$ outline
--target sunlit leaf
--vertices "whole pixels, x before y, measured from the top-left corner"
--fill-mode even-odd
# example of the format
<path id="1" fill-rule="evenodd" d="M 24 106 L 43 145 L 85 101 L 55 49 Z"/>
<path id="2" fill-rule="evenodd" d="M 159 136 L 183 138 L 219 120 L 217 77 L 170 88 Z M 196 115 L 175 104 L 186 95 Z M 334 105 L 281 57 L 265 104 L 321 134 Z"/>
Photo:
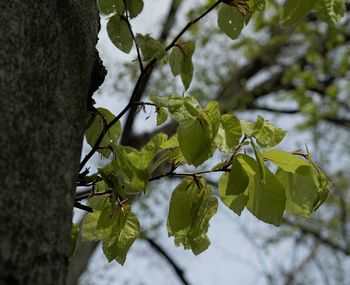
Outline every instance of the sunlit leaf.
<path id="1" fill-rule="evenodd" d="M 204 180 L 201 179 L 196 182 L 191 178 L 187 178 L 182 183 L 177 186 L 172 195 L 170 202 L 168 221 L 168 226 L 169 236 L 174 236 L 176 246 L 183 245 L 185 249 L 192 249 L 193 253 L 197 255 L 207 249 L 210 244 L 210 242 L 206 234 L 209 227 L 209 221 L 216 212 L 218 205 L 216 198 L 211 197 L 211 191 L 210 187 L 206 185 Z"/>

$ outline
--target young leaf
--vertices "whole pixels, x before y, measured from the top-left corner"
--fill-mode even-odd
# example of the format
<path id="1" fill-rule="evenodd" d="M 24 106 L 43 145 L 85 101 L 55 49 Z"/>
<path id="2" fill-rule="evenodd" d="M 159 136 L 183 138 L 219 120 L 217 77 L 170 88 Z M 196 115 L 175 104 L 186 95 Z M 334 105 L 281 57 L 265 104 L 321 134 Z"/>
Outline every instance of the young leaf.
<path id="1" fill-rule="evenodd" d="M 178 46 L 175 46 L 172 50 L 170 54 L 169 61 L 170 66 L 173 74 L 175 76 L 179 75 L 181 73 L 184 61 L 184 56 L 181 50 Z"/>
<path id="2" fill-rule="evenodd" d="M 286 210 L 290 213 L 302 216 L 308 218 L 314 210 L 314 206 L 317 202 L 319 196 L 318 193 L 318 189 L 312 176 L 311 175 L 307 176 L 296 174 L 290 173 L 280 168 L 279 168 L 276 174 L 285 189 L 286 199 Z"/>
<path id="3" fill-rule="evenodd" d="M 215 101 L 210 101 L 206 106 L 204 109 L 204 112 L 202 112 L 203 116 L 205 116 L 207 121 L 210 122 L 210 127 L 212 135 L 212 138 L 215 138 L 217 134 L 219 128 L 220 122 L 220 116 L 221 116 L 218 103 Z"/>
<path id="4" fill-rule="evenodd" d="M 168 117 L 168 113 L 166 109 L 167 108 L 162 107 L 158 107 L 160 108 L 157 108 L 156 113 L 157 111 L 157 117 L 156 122 L 157 120 L 157 126 L 161 125 L 162 124 L 166 121 Z"/>
<path id="5" fill-rule="evenodd" d="M 190 110 L 189 105 L 192 105 L 191 111 L 192 113 L 193 109 L 198 109 L 197 114 L 202 110 L 201 106 L 195 98 L 191 96 L 181 97 L 176 95 L 166 96 L 157 96 L 154 94 L 149 94 L 149 98 L 152 102 L 158 106 L 167 108 L 169 112 L 176 121 L 180 123 L 189 119 L 193 118 L 193 115 L 188 111 Z"/>
<path id="6" fill-rule="evenodd" d="M 145 35 L 137 34 L 136 39 L 136 41 L 142 52 L 144 61 L 147 61 L 153 58 L 157 58 L 155 59 L 160 60 L 165 56 L 166 53 L 164 45 L 157 40 L 153 38 L 149 35 Z"/>
<path id="7" fill-rule="evenodd" d="M 193 165 L 198 166 L 208 159 L 211 155 L 210 148 L 211 150 L 212 139 L 210 127 L 209 123 L 205 120 L 203 116 L 197 116 L 199 117 L 189 119 L 181 123 L 178 129 L 177 135 L 180 149 L 188 163 Z"/>
<path id="8" fill-rule="evenodd" d="M 324 21 L 331 24 L 335 24 L 337 22 L 344 16 L 345 10 L 345 1 L 343 0 L 318 0 L 314 8 L 317 12 L 319 18 Z"/>
<path id="9" fill-rule="evenodd" d="M 248 137 L 252 137 L 253 136 L 254 128 L 255 127 L 254 123 L 244 120 L 240 120 L 240 124 L 242 129 L 242 133 Z"/>
<path id="10" fill-rule="evenodd" d="M 83 239 L 88 240 L 98 241 L 102 240 L 105 236 L 109 234 L 109 229 L 97 229 L 97 223 L 101 213 L 101 211 L 96 211 L 89 213 L 85 216 L 84 221 L 82 227 L 82 235 Z"/>
<path id="11" fill-rule="evenodd" d="M 242 166 L 239 159 L 234 159 L 229 176 L 228 182 L 227 185 L 226 196 L 234 195 L 238 195 L 242 193 L 247 189 L 249 182 L 250 178 L 249 175 Z"/>
<path id="12" fill-rule="evenodd" d="M 96 112 L 90 112 L 88 119 L 88 127 L 85 132 L 86 137 L 88 144 L 93 148 L 100 134 L 107 125 L 107 124 L 111 122 L 115 117 L 109 110 L 102 108 L 98 108 Z M 109 157 L 112 151 L 108 148 L 110 145 L 117 144 L 119 137 L 121 133 L 121 125 L 119 121 L 111 127 L 106 134 L 100 143 L 100 147 L 97 151 L 105 157 Z"/>
<path id="13" fill-rule="evenodd" d="M 269 148 L 271 148 L 279 144 L 282 140 L 286 134 L 286 131 L 283 130 L 275 126 L 275 125 L 268 121 L 264 120 L 264 118 L 259 115 L 258 115 L 256 123 L 255 123 L 253 135 L 256 139 L 257 143 L 262 147 Z"/>
<path id="14" fill-rule="evenodd" d="M 181 72 L 181 78 L 184 85 L 186 91 L 188 89 L 192 81 L 193 73 L 193 67 L 192 58 L 190 57 L 185 57 L 184 60 Z"/>
<path id="15" fill-rule="evenodd" d="M 242 136 L 242 133 L 240 121 L 237 118 L 237 117 L 230 114 L 225 114 L 221 116 L 220 121 L 223 128 L 225 132 L 226 143 L 229 148 L 232 148 L 238 145 L 240 137 Z"/>
<path id="16" fill-rule="evenodd" d="M 115 12 L 120 13 L 124 10 L 124 5 L 123 0 L 97 0 L 97 2 L 98 8 L 101 14 L 108 15 Z"/>
<path id="17" fill-rule="evenodd" d="M 307 16 L 315 5 L 316 1 L 318 0 L 287 0 L 284 7 L 283 12 L 283 16 L 281 22 L 282 25 L 288 26 L 294 24 L 298 22 Z"/>
<path id="18" fill-rule="evenodd" d="M 247 203 L 249 198 L 247 193 L 242 193 L 238 195 L 227 195 L 228 183 L 229 177 L 229 173 L 225 173 L 220 177 L 219 181 L 218 186 L 220 197 L 223 203 L 230 209 L 235 213 L 240 216 L 243 210 Z"/>
<path id="19" fill-rule="evenodd" d="M 191 83 L 193 75 L 193 69 L 192 56 L 194 52 L 195 48 L 195 43 L 191 41 L 186 43 L 177 44 L 173 49 L 170 56 L 170 61 L 169 61 L 173 75 L 176 76 L 180 74 L 183 83 L 186 91 L 188 89 Z"/>
<path id="20" fill-rule="evenodd" d="M 113 224 L 115 217 L 114 213 L 112 211 L 112 207 L 105 207 L 107 208 L 103 209 L 98 220 L 97 224 L 96 229 L 104 229 L 109 227 Z"/>
<path id="21" fill-rule="evenodd" d="M 263 180 L 265 179 L 265 167 L 266 169 L 264 162 L 263 157 L 260 151 L 253 141 L 251 139 L 251 144 L 253 148 L 257 163 L 258 167 L 259 173 L 260 178 Z"/>
<path id="22" fill-rule="evenodd" d="M 172 195 L 170 202 L 168 220 L 168 226 L 169 236 L 174 236 L 176 246 L 183 245 L 185 249 L 192 249 L 193 253 L 197 255 L 209 247 L 210 242 L 206 234 L 209 227 L 209 221 L 216 212 L 218 206 L 216 198 L 211 197 L 211 190 L 209 186 L 205 185 L 205 181 L 202 179 L 196 182 L 193 178 L 187 178 L 182 183 L 177 186 Z"/>
<path id="23" fill-rule="evenodd" d="M 129 12 L 129 14 L 131 18 L 135 18 L 137 16 L 142 12 L 144 5 L 143 0 L 125 0 L 126 4 L 126 8 Z"/>
<path id="24" fill-rule="evenodd" d="M 107 24 L 107 30 L 109 37 L 114 45 L 123 52 L 128 53 L 130 52 L 133 45 L 133 38 L 127 23 L 122 17 L 117 14 L 110 18 Z"/>
<path id="25" fill-rule="evenodd" d="M 103 240 L 103 251 L 109 262 L 115 260 L 119 263 L 123 265 L 126 259 L 127 254 L 130 248 L 140 233 L 140 225 L 138 220 L 136 216 L 130 211 L 125 210 L 122 212 L 119 211 L 118 215 L 124 215 L 123 223 L 116 223 L 112 226 L 111 233 L 112 238 Z"/>
<path id="26" fill-rule="evenodd" d="M 218 15 L 218 25 L 221 30 L 232 39 L 236 39 L 240 34 L 245 22 L 245 17 L 236 7 L 225 4 L 222 4 L 219 10 Z"/>
<path id="27" fill-rule="evenodd" d="M 255 216 L 260 220 L 273 225 L 278 226 L 282 223 L 282 218 L 285 207 L 285 203 L 286 199 L 283 185 L 282 185 L 277 177 L 265 166 L 265 180 L 261 180 L 259 176 L 255 176 L 249 186 L 249 198 L 247 206 L 248 210 Z"/>
<path id="28" fill-rule="evenodd" d="M 296 173 L 299 167 L 303 167 L 309 168 L 310 164 L 305 160 L 301 158 L 287 152 L 276 150 L 271 150 L 262 153 L 263 157 L 282 169 L 288 172 Z"/>

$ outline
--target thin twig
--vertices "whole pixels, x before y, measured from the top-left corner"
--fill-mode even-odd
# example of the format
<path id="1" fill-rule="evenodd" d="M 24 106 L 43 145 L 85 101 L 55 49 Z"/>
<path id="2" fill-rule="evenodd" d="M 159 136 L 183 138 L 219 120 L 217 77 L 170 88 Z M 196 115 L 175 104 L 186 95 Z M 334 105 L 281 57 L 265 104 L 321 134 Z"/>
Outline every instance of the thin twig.
<path id="1" fill-rule="evenodd" d="M 214 170 L 208 170 L 191 173 L 180 173 L 172 172 L 172 171 L 150 178 L 149 181 L 152 181 L 160 179 L 166 177 L 192 177 L 201 175 L 206 174 L 208 174 L 216 172 L 229 172 L 230 170 L 225 167 L 223 168 L 218 169 Z"/>
<path id="2" fill-rule="evenodd" d="M 127 4 L 125 0 L 123 0 L 125 8 L 126 17 L 124 17 L 124 19 L 126 22 L 134 43 L 135 43 L 137 54 L 138 62 L 140 67 L 140 71 L 143 72 L 144 69 L 141 56 L 140 50 L 134 34 L 131 24 L 129 20 L 129 16 L 127 10 L 128 12 L 127 5 Z"/>
<path id="3" fill-rule="evenodd" d="M 189 28 L 193 25 L 199 21 L 213 10 L 222 2 L 222 0 L 218 0 L 220 1 L 216 1 L 209 9 L 208 8 L 205 12 L 195 19 L 190 21 L 186 25 L 179 33 L 170 44 L 166 47 L 166 51 L 167 51 L 173 47 L 176 43 Z"/>

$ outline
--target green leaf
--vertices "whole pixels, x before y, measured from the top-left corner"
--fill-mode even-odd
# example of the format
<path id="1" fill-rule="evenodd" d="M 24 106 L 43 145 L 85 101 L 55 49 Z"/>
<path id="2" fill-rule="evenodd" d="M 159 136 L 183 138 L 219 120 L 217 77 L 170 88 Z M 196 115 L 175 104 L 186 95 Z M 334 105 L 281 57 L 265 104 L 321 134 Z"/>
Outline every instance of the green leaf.
<path id="1" fill-rule="evenodd" d="M 126 0 L 126 8 L 129 12 L 129 14 L 131 18 L 135 18 L 137 16 L 142 12 L 144 5 L 143 0 Z"/>
<path id="2" fill-rule="evenodd" d="M 284 187 L 286 196 L 286 210 L 290 213 L 302 216 L 308 218 L 314 210 L 314 206 L 317 202 L 319 198 L 318 188 L 312 175 L 307 176 L 296 174 L 290 173 L 280 168 L 279 168 L 276 174 L 280 181 Z"/>
<path id="3" fill-rule="evenodd" d="M 253 141 L 251 139 L 251 144 L 253 148 L 257 163 L 258 167 L 259 173 L 260 178 L 263 180 L 265 179 L 265 166 L 263 157 L 260 151 Z"/>
<path id="4" fill-rule="evenodd" d="M 193 73 L 193 67 L 192 58 L 188 57 L 185 57 L 184 60 L 181 73 L 181 78 L 184 85 L 186 91 L 188 89 L 192 81 Z"/>
<path id="5" fill-rule="evenodd" d="M 180 74 L 183 83 L 186 91 L 188 89 L 191 83 L 193 75 L 193 69 L 192 56 L 194 52 L 195 48 L 195 43 L 191 41 L 186 43 L 176 44 L 171 53 L 170 64 L 174 76 Z"/>
<path id="6" fill-rule="evenodd" d="M 170 138 L 161 145 L 160 148 L 163 149 L 175 148 L 179 146 L 177 136 L 177 134 L 176 134 Z"/>
<path id="7" fill-rule="evenodd" d="M 126 259 L 127 254 L 130 248 L 140 233 L 140 225 L 138 220 L 136 216 L 130 211 L 123 211 L 124 218 L 122 223 L 115 223 L 112 227 L 111 234 L 114 238 L 103 240 L 103 251 L 109 262 L 115 260 L 119 263 L 123 265 Z"/>
<path id="8" fill-rule="evenodd" d="M 298 168 L 303 167 L 301 168 L 304 172 L 306 169 L 304 168 L 309 168 L 310 164 L 305 160 L 301 158 L 287 152 L 276 150 L 272 150 L 264 152 L 263 151 L 262 156 L 266 159 L 267 159 L 277 166 L 284 170 L 288 172 L 296 173 L 298 169 Z"/>
<path id="9" fill-rule="evenodd" d="M 240 137 L 242 136 L 242 131 L 240 122 L 237 118 L 237 117 L 230 114 L 225 114 L 221 116 L 220 121 L 223 128 L 225 132 L 225 135 L 226 143 L 229 148 L 233 148 L 238 145 Z"/>
<path id="10" fill-rule="evenodd" d="M 242 166 L 240 160 L 238 159 L 234 159 L 229 176 L 226 193 L 225 192 L 226 196 L 233 195 L 238 195 L 244 192 L 247 188 L 248 187 L 250 178 L 249 175 Z"/>
<path id="11" fill-rule="evenodd" d="M 96 228 L 99 229 L 104 229 L 110 227 L 113 223 L 115 219 L 115 213 L 112 212 L 112 207 L 105 207 L 107 208 L 103 209 L 98 220 Z"/>
<path id="12" fill-rule="evenodd" d="M 251 13 L 252 13 L 257 10 L 258 11 L 262 11 L 264 10 L 266 5 L 266 1 L 264 0 L 248 0 L 248 4 L 250 9 L 249 9 Z"/>
<path id="13" fill-rule="evenodd" d="M 256 176 L 254 178 L 251 182 L 249 186 L 249 198 L 247 206 L 248 210 L 255 216 L 260 220 L 273 225 L 278 226 L 282 223 L 282 218 L 285 207 L 285 203 L 286 199 L 283 185 L 281 184 L 279 180 L 269 169 L 265 167 L 265 181 Z"/>
<path id="14" fill-rule="evenodd" d="M 240 124 L 242 129 L 243 134 L 247 136 L 248 137 L 252 137 L 253 135 L 255 125 L 251 122 L 244 120 L 240 120 Z"/>
<path id="15" fill-rule="evenodd" d="M 256 139 L 257 143 L 262 147 L 269 148 L 271 148 L 279 144 L 282 140 L 286 134 L 286 131 L 283 130 L 275 126 L 275 125 L 268 121 L 264 120 L 264 118 L 259 115 L 258 115 L 256 123 L 255 123 L 253 135 Z"/>
<path id="16" fill-rule="evenodd" d="M 154 94 L 150 94 L 149 97 L 150 101 L 157 105 L 157 106 L 167 108 L 170 113 L 174 119 L 178 122 L 186 121 L 186 120 L 194 117 L 189 111 L 193 112 L 193 109 L 197 109 L 197 113 L 203 110 L 198 102 L 194 97 L 190 96 L 183 97 L 175 95 L 167 96 L 157 96 Z M 189 109 L 189 104 L 194 108 Z"/>
<path id="17" fill-rule="evenodd" d="M 201 113 L 206 117 L 206 119 L 209 123 L 210 121 L 210 127 L 212 135 L 212 138 L 215 138 L 217 134 L 219 128 L 220 122 L 220 116 L 221 116 L 218 103 L 215 101 L 209 101 L 205 108 L 204 107 L 204 112 Z"/>
<path id="18" fill-rule="evenodd" d="M 211 155 L 210 148 L 211 150 L 212 138 L 211 133 L 210 126 L 206 119 L 202 116 L 197 116 L 199 117 L 189 119 L 181 123 L 178 129 L 177 135 L 180 149 L 188 163 L 193 165 L 198 166 L 208 159 Z"/>
<path id="19" fill-rule="evenodd" d="M 107 24 L 107 31 L 110 39 L 115 46 L 122 51 L 126 53 L 130 52 L 133 45 L 133 38 L 131 33 L 127 22 L 122 17 L 117 14 L 117 15 L 112 16 L 109 20 Z"/>
<path id="20" fill-rule="evenodd" d="M 242 193 L 238 195 L 227 195 L 228 183 L 229 177 L 229 173 L 225 173 L 220 177 L 218 185 L 220 197 L 223 203 L 230 209 L 235 213 L 240 216 L 243 210 L 247 203 L 249 198 L 247 193 Z"/>
<path id="21" fill-rule="evenodd" d="M 328 23 L 333 24 L 334 24 L 340 20 L 344 15 L 346 9 L 345 4 L 345 0 L 318 0 L 316 3 L 315 7 L 314 7 L 317 12 L 320 19 Z"/>
<path id="22" fill-rule="evenodd" d="M 94 211 L 93 213 L 89 213 L 85 216 L 84 221 L 82 227 L 82 235 L 83 239 L 88 240 L 98 241 L 103 239 L 103 237 L 109 234 L 109 229 L 97 229 L 97 223 L 101 213 L 101 211 Z"/>
<path id="23" fill-rule="evenodd" d="M 218 25 L 221 30 L 232 39 L 236 39 L 240 34 L 245 22 L 245 17 L 236 7 L 225 4 L 222 4 L 219 10 L 218 15 Z"/>
<path id="24" fill-rule="evenodd" d="M 168 226 L 169 236 L 174 236 L 176 246 L 183 245 L 185 249 L 192 249 L 193 253 L 197 255 L 207 249 L 210 244 L 210 242 L 206 234 L 209 227 L 209 221 L 217 211 L 218 204 L 216 198 L 211 197 L 211 191 L 210 187 L 206 185 L 204 180 L 202 179 L 196 182 L 191 178 L 187 178 L 182 183 L 177 186 L 172 195 L 170 202 L 168 221 Z"/>
<path id="25" fill-rule="evenodd" d="M 160 42 L 149 35 L 145 35 L 137 34 L 136 39 L 136 41 L 138 45 L 142 52 L 144 61 L 147 61 L 153 58 L 155 58 L 159 61 L 166 55 L 165 46 Z"/>
<path id="26" fill-rule="evenodd" d="M 98 108 L 96 112 L 90 112 L 88 119 L 88 127 L 85 132 L 86 137 L 88 144 L 93 148 L 100 134 L 103 130 L 115 117 L 109 110 L 102 108 Z M 105 157 L 109 157 L 112 151 L 108 148 L 110 145 L 117 144 L 121 133 L 121 125 L 119 121 L 111 127 L 106 134 L 100 143 L 100 147 L 97 151 Z"/>
<path id="27" fill-rule="evenodd" d="M 97 0 L 97 2 L 98 8 L 101 14 L 108 15 L 112 13 L 122 13 L 122 12 L 124 9 L 124 5 L 123 0 Z"/>
<path id="28" fill-rule="evenodd" d="M 316 1 L 318 0 L 286 0 L 286 2 L 283 10 L 283 14 L 281 22 L 282 25 L 288 26 L 294 24 L 298 22 L 307 16 L 315 5 Z"/>
<path id="29" fill-rule="evenodd" d="M 184 61 L 184 56 L 181 50 L 178 46 L 175 46 L 172 50 L 170 54 L 169 61 L 170 66 L 173 74 L 175 76 L 179 75 L 181 73 Z"/>
<path id="30" fill-rule="evenodd" d="M 80 230 L 79 225 L 80 224 L 72 224 L 71 233 L 71 237 L 69 246 L 68 257 L 71 258 L 74 254 L 76 247 L 77 242 Z"/>

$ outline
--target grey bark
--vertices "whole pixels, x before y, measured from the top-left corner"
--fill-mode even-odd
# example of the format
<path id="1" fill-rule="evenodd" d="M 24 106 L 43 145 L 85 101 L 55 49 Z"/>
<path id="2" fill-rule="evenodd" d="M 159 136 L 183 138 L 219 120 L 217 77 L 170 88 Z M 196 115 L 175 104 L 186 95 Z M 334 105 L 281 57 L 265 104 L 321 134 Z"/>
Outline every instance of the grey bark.
<path id="1" fill-rule="evenodd" d="M 93 91 L 98 85 L 94 79 L 99 60 L 95 47 L 99 28 L 99 20 L 95 0 L 75 0 L 31 1 L 13 0 L 0 2 L 0 129 L 1 133 L 0 144 L 0 284 L 65 284 L 68 266 L 67 252 L 69 243 L 75 184 L 79 166 L 85 122 L 88 93 Z"/>

